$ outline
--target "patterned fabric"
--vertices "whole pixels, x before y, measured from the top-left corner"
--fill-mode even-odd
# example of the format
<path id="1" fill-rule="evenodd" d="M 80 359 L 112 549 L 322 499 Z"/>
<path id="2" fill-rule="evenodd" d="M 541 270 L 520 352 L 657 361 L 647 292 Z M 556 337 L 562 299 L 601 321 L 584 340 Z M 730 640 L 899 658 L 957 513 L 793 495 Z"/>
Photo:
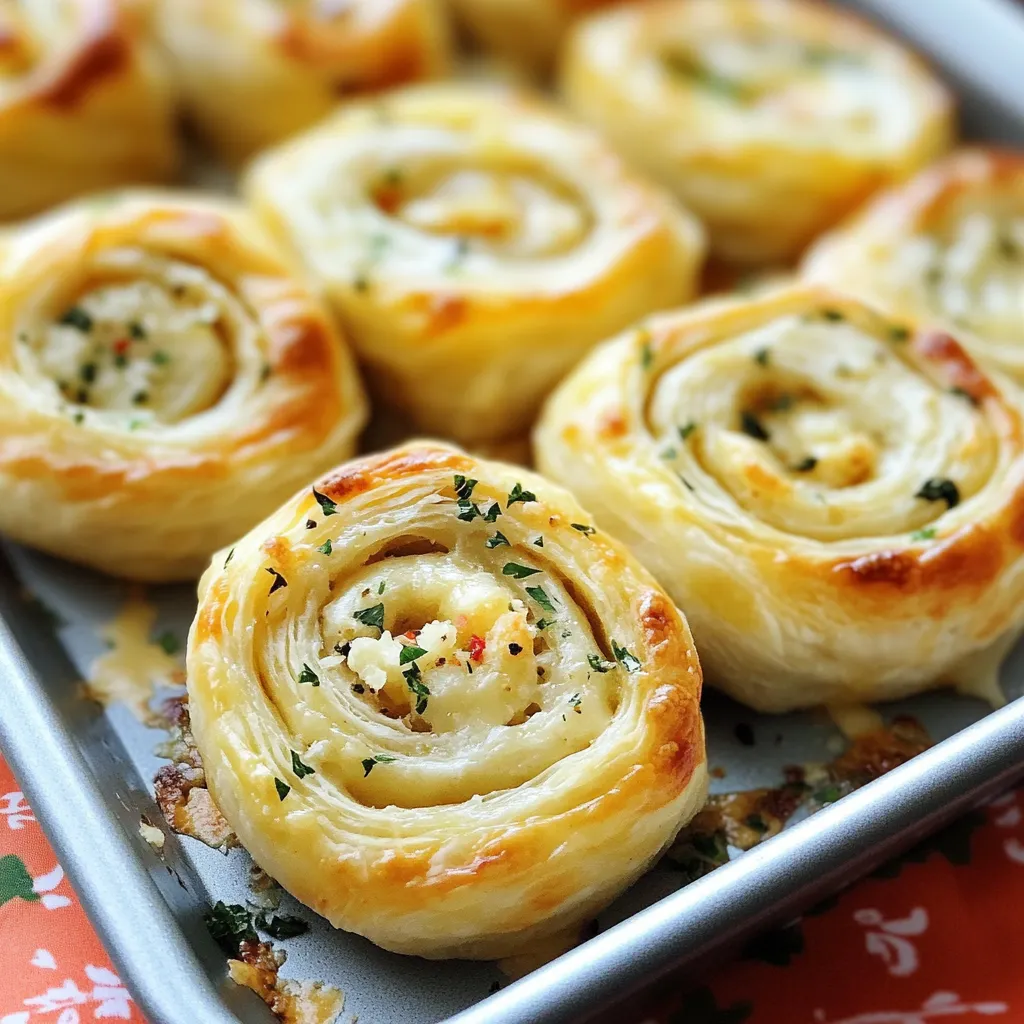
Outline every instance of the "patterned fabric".
<path id="1" fill-rule="evenodd" d="M 1024 1024 L 1024 789 L 1007 794 L 963 819 L 851 889 L 809 912 L 800 922 L 753 940 L 736 962 L 718 971 L 703 988 L 678 992 L 633 1014 L 625 1024 L 922 1024 L 957 1021 Z M 79 1024 L 99 1020 L 143 1022 L 142 1016 L 117 976 L 7 766 L 0 759 L 0 936 L 4 942 L 0 978 L 0 1024 Z"/>

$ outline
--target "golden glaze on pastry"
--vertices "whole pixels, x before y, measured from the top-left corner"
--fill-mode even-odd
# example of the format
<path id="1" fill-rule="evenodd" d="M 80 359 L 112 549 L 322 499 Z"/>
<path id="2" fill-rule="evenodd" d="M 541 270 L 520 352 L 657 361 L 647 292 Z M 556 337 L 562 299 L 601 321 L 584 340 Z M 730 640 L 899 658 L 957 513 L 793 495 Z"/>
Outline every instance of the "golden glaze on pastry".
<path id="1" fill-rule="evenodd" d="M 474 37 L 490 50 L 539 70 L 546 68 L 554 59 L 562 39 L 573 18 L 590 11 L 609 5 L 614 0 L 448 0 Z"/>
<path id="2" fill-rule="evenodd" d="M 77 194 L 126 182 L 167 179 L 178 164 L 172 96 L 164 68 L 152 46 L 143 37 L 141 11 L 123 0 L 8 0 L 0 5 L 0 220 L 28 215 Z"/>
<path id="3" fill-rule="evenodd" d="M 870 26 L 826 5 L 798 0 L 648 0 L 585 18 L 572 30 L 563 60 L 562 85 L 570 104 L 588 120 L 600 127 L 622 152 L 672 188 L 708 224 L 714 253 L 734 262 L 764 262 L 792 258 L 818 233 L 879 187 L 912 172 L 947 147 L 952 132 L 950 95 L 915 57 Z"/>
<path id="4" fill-rule="evenodd" d="M 449 39 L 441 0 L 159 0 L 160 35 L 171 54 L 181 89 L 195 123 L 226 157 L 236 162 L 322 119 L 345 95 L 438 76 L 446 70 L 449 60 Z"/>
<path id="5" fill-rule="evenodd" d="M 927 169 L 910 182 L 876 199 L 850 222 L 812 247 L 803 266 L 809 278 L 830 282 L 889 309 L 947 323 L 977 356 L 1024 382 L 1024 155 L 993 150 L 962 150 Z"/>
<path id="6" fill-rule="evenodd" d="M 258 521 L 304 481 L 350 453 L 364 417 L 364 401 L 353 364 L 325 310 L 299 281 L 272 241 L 238 203 L 170 193 L 129 192 L 75 203 L 10 232 L 0 243 L 0 533 L 116 575 L 153 580 L 196 578 L 212 553 Z"/>
<path id="7" fill-rule="evenodd" d="M 477 459 L 434 443 L 420 443 L 349 463 L 299 493 L 212 564 L 203 578 L 186 660 L 192 724 L 213 798 L 257 863 L 294 895 L 333 923 L 394 951 L 430 957 L 493 958 L 521 950 L 547 934 L 581 924 L 639 876 L 704 801 L 707 777 L 699 703 L 700 668 L 684 618 L 626 550 L 600 532 L 567 492 L 524 470 Z"/>
<path id="8" fill-rule="evenodd" d="M 590 131 L 576 126 L 547 105 L 516 92 L 476 84 L 419 87 L 348 107 L 319 127 L 256 161 L 245 190 L 258 212 L 295 247 L 338 311 L 383 400 L 408 414 L 419 429 L 468 442 L 508 440 L 528 432 L 541 399 L 586 350 L 649 311 L 686 300 L 692 294 L 703 248 L 700 226 L 663 192 L 639 179 Z"/>
<path id="9" fill-rule="evenodd" d="M 657 317 L 593 353 L 550 398 L 535 436 L 538 468 L 573 489 L 606 529 L 628 543 L 688 614 L 708 680 L 755 708 L 777 711 L 823 703 L 893 698 L 938 684 L 954 666 L 1024 622 L 1024 442 L 1020 401 L 1013 384 L 979 369 L 950 334 L 903 319 L 884 318 L 866 306 L 822 288 L 791 286 L 748 301 L 724 300 Z"/>

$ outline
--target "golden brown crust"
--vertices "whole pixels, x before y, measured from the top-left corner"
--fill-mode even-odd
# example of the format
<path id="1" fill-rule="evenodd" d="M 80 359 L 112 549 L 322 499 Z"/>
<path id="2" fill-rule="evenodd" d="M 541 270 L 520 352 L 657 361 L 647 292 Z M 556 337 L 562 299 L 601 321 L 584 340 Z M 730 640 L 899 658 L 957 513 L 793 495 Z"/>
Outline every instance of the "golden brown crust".
<path id="1" fill-rule="evenodd" d="M 200 607 L 187 655 L 193 725 L 215 799 L 252 855 L 293 894 L 335 923 L 394 950 L 428 956 L 498 957 L 581 921 L 642 872 L 702 801 L 706 783 L 698 660 L 684 619 L 628 554 L 598 531 L 568 494 L 533 475 L 427 442 L 351 462 L 300 493 L 235 546 L 231 559 L 217 558 L 200 585 Z"/>
<path id="2" fill-rule="evenodd" d="M 0 291 L 0 387 L 6 399 L 0 414 L 0 482 L 12 497 L 0 512 L 0 528 L 20 540 L 103 569 L 139 578 L 187 578 L 198 573 L 208 556 L 293 489 L 304 476 L 349 453 L 365 414 L 361 389 L 328 315 L 257 226 L 236 204 L 166 194 L 128 193 L 102 204 L 71 205 L 8 236 L 1 254 L 5 281 Z M 44 518 L 36 513 L 42 499 L 59 513 Z"/>
<path id="3" fill-rule="evenodd" d="M 550 477 L 567 481 L 595 509 L 599 522 L 630 544 L 690 617 L 709 679 L 742 700 L 769 711 L 825 702 L 893 696 L 940 683 L 956 662 L 1024 623 L 1020 609 L 1021 527 L 1024 492 L 1024 409 L 1015 388 L 974 362 L 949 332 L 882 315 L 864 304 L 822 287 L 792 285 L 749 300 L 724 300 L 655 318 L 595 353 L 551 398 L 534 439 L 538 464 Z"/>

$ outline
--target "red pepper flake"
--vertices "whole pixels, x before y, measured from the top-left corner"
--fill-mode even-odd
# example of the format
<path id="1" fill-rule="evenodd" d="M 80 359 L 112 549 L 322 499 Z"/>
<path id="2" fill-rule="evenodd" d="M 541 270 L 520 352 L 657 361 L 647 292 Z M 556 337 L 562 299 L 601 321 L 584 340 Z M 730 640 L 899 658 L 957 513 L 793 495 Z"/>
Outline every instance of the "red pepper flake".
<path id="1" fill-rule="evenodd" d="M 126 354 L 131 344 L 130 339 L 126 338 L 120 338 L 114 342 L 112 347 L 115 354 L 120 355 Z"/>
<path id="2" fill-rule="evenodd" d="M 404 638 L 411 640 L 415 640 L 417 637 L 417 631 L 412 630 L 408 630 L 403 634 Z"/>
<path id="3" fill-rule="evenodd" d="M 471 636 L 468 647 L 471 660 L 481 663 L 486 645 L 486 639 L 475 634 Z"/>

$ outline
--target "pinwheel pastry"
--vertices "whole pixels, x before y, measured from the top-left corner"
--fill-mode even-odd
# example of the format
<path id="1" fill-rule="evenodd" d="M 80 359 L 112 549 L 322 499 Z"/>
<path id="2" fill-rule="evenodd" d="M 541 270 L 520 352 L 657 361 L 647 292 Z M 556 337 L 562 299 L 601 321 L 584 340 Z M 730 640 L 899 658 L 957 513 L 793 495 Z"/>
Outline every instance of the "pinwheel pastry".
<path id="1" fill-rule="evenodd" d="M 822 703 L 895 698 L 944 682 L 962 661 L 1021 627 L 1024 617 L 1024 415 L 1013 383 L 984 373 L 946 331 L 880 315 L 869 307 L 820 287 L 790 286 L 748 301 L 724 300 L 657 317 L 595 352 L 552 396 L 536 433 L 536 454 L 541 470 L 570 487 L 596 514 L 598 524 L 628 543 L 688 614 L 708 680 L 753 707 L 774 712 Z"/>
<path id="2" fill-rule="evenodd" d="M 708 224 L 713 252 L 729 261 L 748 263 L 788 260 L 816 235 L 882 185 L 911 173 L 946 148 L 952 135 L 951 97 L 917 58 L 867 24 L 823 4 L 796 0 L 646 0 L 585 18 L 572 30 L 563 59 L 562 86 L 573 108 L 604 131 L 620 151 L 669 186 Z"/>
<path id="3" fill-rule="evenodd" d="M 158 54 L 145 38 L 140 7 L 125 0 L 27 0 L 0 4 L 0 220 L 26 216 L 79 193 L 128 182 L 167 179 L 177 167 L 173 101 L 166 72 Z"/>
<path id="4" fill-rule="evenodd" d="M 614 0 L 448 0 L 474 37 L 490 50 L 539 71 L 547 69 L 555 57 L 564 34 L 573 18 L 584 12 L 609 5 Z"/>
<path id="5" fill-rule="evenodd" d="M 703 250 L 701 227 L 664 193 L 634 176 L 594 133 L 574 125 L 550 106 L 517 92 L 479 84 L 418 87 L 376 101 L 349 105 L 327 122 L 256 161 L 244 191 L 263 218 L 297 250 L 334 305 L 383 400 L 407 414 L 420 429 L 470 443 L 508 440 L 527 432 L 543 396 L 588 349 L 651 310 L 684 301 L 692 294 Z"/>
<path id="6" fill-rule="evenodd" d="M 201 131 L 228 160 L 238 161 L 320 120 L 345 95 L 433 77 L 446 71 L 449 61 L 449 40 L 442 0 L 242 0 L 159 0 L 158 14 L 161 37 L 170 54 L 190 115 Z"/>
<path id="7" fill-rule="evenodd" d="M 578 926 L 638 877 L 703 803 L 707 778 L 699 697 L 702 677 L 686 621 L 626 549 L 604 535 L 567 492 L 534 475 L 432 443 L 420 443 L 351 462 L 304 489 L 214 561 L 203 577 L 187 658 L 191 722 L 214 800 L 256 862 L 295 896 L 336 925 L 394 951 L 428 957 L 493 958 L 522 950 L 545 935 Z"/>
<path id="8" fill-rule="evenodd" d="M 298 279 L 271 239 L 239 204 L 171 193 L 129 192 L 70 205 L 7 234 L 0 247 L 0 531 L 20 541 L 117 575 L 154 581 L 197 577 L 213 552 L 249 528 L 304 481 L 353 452 L 354 438 L 364 419 L 364 400 L 354 367 L 326 311 Z"/>
<path id="9" fill-rule="evenodd" d="M 804 264 L 805 275 L 861 295 L 885 308 L 943 322 L 968 344 L 973 354 L 1024 383 L 1024 155 L 990 150 L 962 150 L 926 170 L 910 182 L 876 199 L 849 223 L 814 245 Z"/>

